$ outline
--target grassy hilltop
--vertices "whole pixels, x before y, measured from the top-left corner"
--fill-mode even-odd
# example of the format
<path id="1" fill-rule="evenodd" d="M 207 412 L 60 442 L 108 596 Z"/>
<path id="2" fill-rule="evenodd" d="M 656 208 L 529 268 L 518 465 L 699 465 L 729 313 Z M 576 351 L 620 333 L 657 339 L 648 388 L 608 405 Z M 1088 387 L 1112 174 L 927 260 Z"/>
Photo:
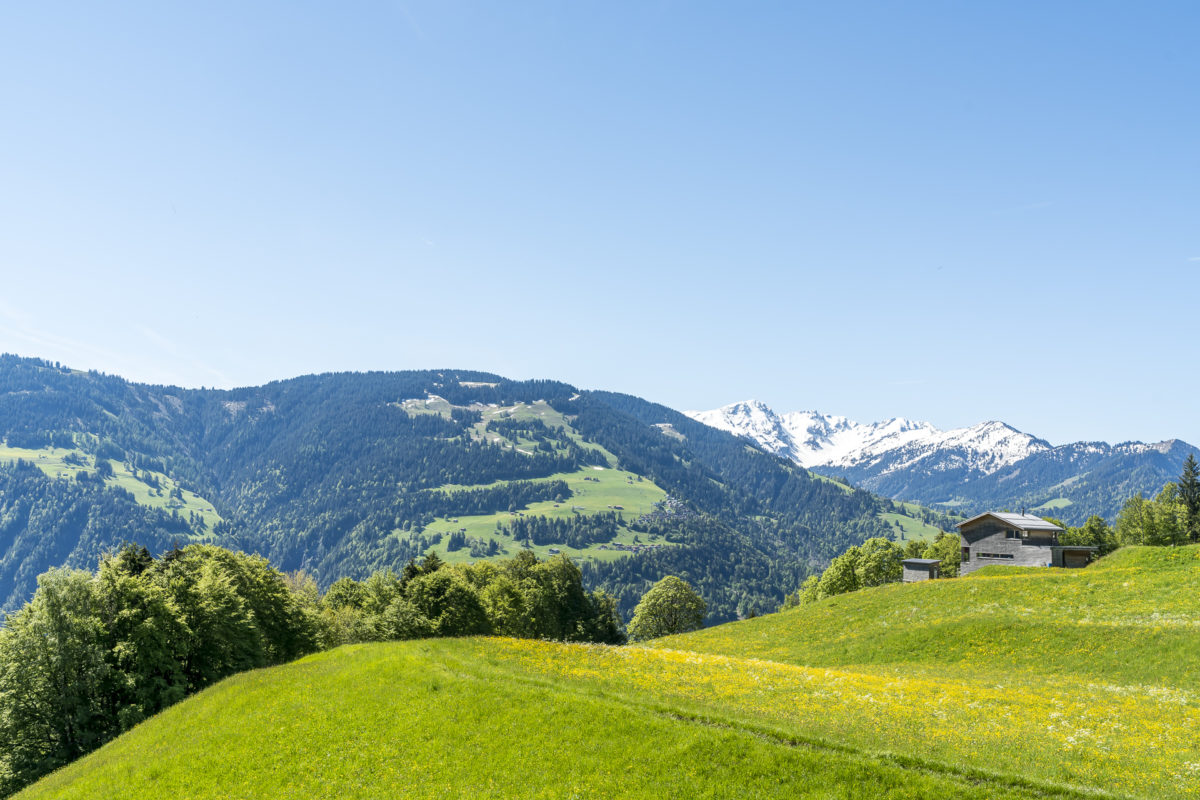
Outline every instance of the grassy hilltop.
<path id="1" fill-rule="evenodd" d="M 17 796 L 22 798 L 247 797 L 491 796 L 502 797 L 696 796 L 783 797 L 1104 797 L 1185 798 L 1200 796 L 1200 596 L 1200 546 L 1173 549 L 1127 548 L 1083 571 L 990 569 L 968 578 L 865 590 L 789 611 L 636 646 L 604 647 L 494 638 L 445 640 L 344 647 L 280 667 L 238 675 L 190 698 Z"/>

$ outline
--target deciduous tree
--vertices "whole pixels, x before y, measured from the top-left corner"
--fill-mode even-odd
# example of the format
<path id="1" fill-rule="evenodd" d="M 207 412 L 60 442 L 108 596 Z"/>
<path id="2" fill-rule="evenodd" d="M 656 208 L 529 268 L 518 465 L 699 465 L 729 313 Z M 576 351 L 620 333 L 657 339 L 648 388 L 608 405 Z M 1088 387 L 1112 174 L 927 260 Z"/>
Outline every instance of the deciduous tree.
<path id="1" fill-rule="evenodd" d="M 860 558 L 860 547 L 854 546 L 849 548 L 842 554 L 834 558 L 828 567 L 821 576 L 818 585 L 818 594 L 822 597 L 826 597 L 855 591 L 862 587 L 858 577 L 858 566 Z"/>
<path id="2" fill-rule="evenodd" d="M 902 574 L 903 551 L 900 546 L 885 538 L 877 537 L 866 540 L 859 548 L 859 558 L 855 568 L 856 576 L 860 585 L 864 587 L 878 586 L 887 583 L 900 581 Z"/>
<path id="3" fill-rule="evenodd" d="M 685 632 L 699 628 L 703 621 L 706 610 L 706 603 L 689 584 L 676 576 L 667 576 L 659 581 L 644 595 L 636 608 L 628 629 L 630 639 L 635 641 L 651 639 Z"/>

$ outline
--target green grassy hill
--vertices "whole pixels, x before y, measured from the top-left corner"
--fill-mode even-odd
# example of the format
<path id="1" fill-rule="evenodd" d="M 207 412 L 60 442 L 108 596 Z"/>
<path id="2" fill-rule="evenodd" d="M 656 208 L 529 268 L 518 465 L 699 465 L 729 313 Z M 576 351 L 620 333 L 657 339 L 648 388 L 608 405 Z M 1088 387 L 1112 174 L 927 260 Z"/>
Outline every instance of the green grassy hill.
<path id="1" fill-rule="evenodd" d="M 886 749 L 958 764 L 1145 797 L 1200 797 L 1200 546 L 1178 548 L 1125 548 L 1082 571 L 992 566 L 963 579 L 888 586 L 830 598 L 811 606 L 653 642 L 656 647 L 685 649 L 699 658 L 750 660 L 755 683 L 772 687 L 759 692 L 759 702 L 774 696 L 784 716 L 809 731 L 860 747 Z M 782 689 L 789 675 L 804 699 Z"/>
<path id="2" fill-rule="evenodd" d="M 1176 548 L 1125 547 L 1084 570 L 991 566 L 962 579 L 909 584 L 893 584 L 827 599 L 811 606 L 657 641 L 656 645 L 821 667 L 867 667 L 966 679 L 1076 682 L 1105 681 L 1116 683 L 1190 687 L 1200 683 L 1200 546 Z"/>
<path id="3" fill-rule="evenodd" d="M 636 646 L 606 647 L 504 639 L 460 639 L 344 647 L 281 667 L 238 675 L 192 697 L 17 796 L 23 798 L 488 796 L 505 797 L 697 796 L 702 797 L 1099 797 L 1190 798 L 1200 793 L 1200 596 L 1200 548 L 1122 550 L 1085 571 L 990 569 L 968 578 L 875 589 L 827 599 L 815 605 Z"/>
<path id="4" fill-rule="evenodd" d="M 203 798 L 546 797 L 743 797 L 1018 798 L 1040 796 L 1030 788 L 899 759 L 869 756 L 711 716 L 695 704 L 665 702 L 632 686 L 625 690 L 555 667 L 586 662 L 592 650 L 545 643 L 466 639 L 344 647 L 285 666 L 238 675 L 170 709 L 98 751 L 21 792 L 16 798 Z M 655 650 L 627 650 L 638 656 L 654 655 Z"/>

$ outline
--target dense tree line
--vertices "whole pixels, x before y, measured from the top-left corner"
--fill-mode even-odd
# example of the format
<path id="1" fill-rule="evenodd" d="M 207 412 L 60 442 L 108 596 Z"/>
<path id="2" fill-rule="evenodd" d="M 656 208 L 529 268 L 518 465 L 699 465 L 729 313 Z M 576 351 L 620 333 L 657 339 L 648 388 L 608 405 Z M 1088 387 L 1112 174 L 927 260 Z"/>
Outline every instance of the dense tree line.
<path id="1" fill-rule="evenodd" d="M 57 568 L 41 576 L 33 599 L 0 628 L 0 792 L 10 792 L 91 750 L 155 712 L 233 672 L 289 660 L 318 646 L 315 625 L 279 574 L 264 559 L 195 544 L 154 559 L 145 548 L 131 546 L 103 559 L 96 573 Z"/>
<path id="2" fill-rule="evenodd" d="M 795 587 L 813 569 L 808 563 L 782 557 L 774 548 L 761 543 L 710 515 L 698 514 L 675 521 L 662 521 L 654 527 L 667 540 L 679 543 L 637 553 L 625 559 L 584 564 L 585 580 L 591 585 L 600 586 L 617 598 L 619 611 L 626 616 L 632 613 L 640 597 L 664 575 L 676 575 L 698 589 L 707 602 L 707 623 L 712 624 L 751 616 L 778 608 L 786 593 Z"/>
<path id="3" fill-rule="evenodd" d="M 1139 493 L 1125 501 L 1112 526 L 1101 517 L 1094 514 L 1080 527 L 1069 527 L 1058 537 L 1061 543 L 1096 546 L 1101 556 L 1123 545 L 1176 546 L 1200 543 L 1200 473 L 1194 453 L 1187 455 L 1177 481 L 1167 482 L 1154 498 L 1147 498 Z M 1062 521 L 1047 518 L 1062 526 Z"/>
<path id="4" fill-rule="evenodd" d="M 570 518 L 553 518 L 542 516 L 522 516 L 512 519 L 506 526 L 509 533 L 519 542 L 528 542 L 534 545 L 563 544 L 577 548 L 584 548 L 591 544 L 611 541 L 618 535 L 621 518 L 617 512 L 605 512 L 589 515 L 576 515 Z"/>
<path id="5" fill-rule="evenodd" d="M 577 566 L 562 556 L 543 562 L 527 551 L 508 561 L 449 567 L 432 555 L 421 563 L 411 562 L 398 574 L 384 569 L 361 582 L 349 578 L 336 581 L 323 596 L 311 576 L 304 573 L 282 574 L 263 559 L 209 545 L 191 545 L 155 558 L 144 547 L 128 545 L 102 559 L 96 572 L 55 568 L 39 577 L 35 596 L 0 627 L 0 796 L 4 796 L 105 743 L 150 715 L 235 672 L 289 661 L 307 652 L 351 642 L 483 634 L 620 644 L 624 639 L 614 601 L 602 592 L 585 592 Z"/>
<path id="6" fill-rule="evenodd" d="M 412 561 L 398 574 L 386 569 L 361 582 L 346 577 L 335 582 L 320 601 L 321 641 L 328 646 L 351 642 L 424 637 L 492 634 L 528 638 L 617 643 L 624 640 L 614 601 L 603 592 L 585 592 L 578 567 L 563 555 L 540 562 L 532 552 L 523 551 L 510 560 L 448 566 L 433 553 L 419 565 Z M 315 582 L 308 582 L 308 594 L 316 598 Z"/>
<path id="7" fill-rule="evenodd" d="M 856 591 L 860 589 L 898 582 L 902 579 L 902 561 L 911 558 L 937 559 L 941 561 L 939 572 L 941 578 L 958 577 L 961 556 L 959 536 L 942 531 L 932 541 L 910 540 L 903 546 L 885 538 L 873 538 L 850 548 L 835 558 L 821 574 L 809 576 L 795 593 L 788 595 L 783 607 L 791 607 L 815 602 L 823 598 Z"/>
<path id="8" fill-rule="evenodd" d="M 1122 508 L 1116 519 L 1114 535 L 1117 543 L 1159 546 L 1182 545 L 1200 542 L 1200 488 L 1197 484 L 1194 456 L 1190 456 L 1179 482 L 1168 482 L 1152 500 L 1139 494 L 1129 499 Z"/>

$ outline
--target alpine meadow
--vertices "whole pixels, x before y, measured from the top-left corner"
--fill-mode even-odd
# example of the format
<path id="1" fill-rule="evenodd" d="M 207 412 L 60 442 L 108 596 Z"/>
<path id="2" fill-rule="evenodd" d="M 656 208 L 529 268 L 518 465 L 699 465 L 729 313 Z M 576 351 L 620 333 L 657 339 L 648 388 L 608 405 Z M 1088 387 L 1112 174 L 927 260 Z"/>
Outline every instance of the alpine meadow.
<path id="1" fill-rule="evenodd" d="M 25 796 L 370 796 L 400 785 L 422 797 L 467 790 L 487 796 L 658 795 L 679 784 L 716 797 L 748 784 L 765 796 L 821 796 L 830 781 L 852 796 L 874 786 L 881 796 L 1041 796 L 1188 797 L 1198 768 L 1197 652 L 1200 491 L 1195 458 L 1153 500 L 1131 497 L 1112 524 L 1094 515 L 1080 528 L 1062 527 L 1054 540 L 1102 557 L 1085 569 L 986 566 L 961 579 L 958 517 L 879 497 L 817 475 L 662 406 L 624 395 L 454 371 L 316 376 L 233 392 L 146 386 L 33 359 L 3 358 L 5 439 L 3 530 L 12 611 L 0 636 L 0 786 Z M 572 754 L 570 772 L 534 776 L 519 766 L 524 753 L 554 749 Z M 941 565 L 940 580 L 900 583 L 912 559 Z M 19 579 L 41 570 L 32 592 Z"/>
<path id="2" fill-rule="evenodd" d="M 1028 0 L 721 3 L 373 0 L 355 2 L 0 3 L 0 353 L 0 800 L 750 799 L 809 800 L 1200 800 L 1200 230 L 1197 2 L 1032 2 Z"/>

